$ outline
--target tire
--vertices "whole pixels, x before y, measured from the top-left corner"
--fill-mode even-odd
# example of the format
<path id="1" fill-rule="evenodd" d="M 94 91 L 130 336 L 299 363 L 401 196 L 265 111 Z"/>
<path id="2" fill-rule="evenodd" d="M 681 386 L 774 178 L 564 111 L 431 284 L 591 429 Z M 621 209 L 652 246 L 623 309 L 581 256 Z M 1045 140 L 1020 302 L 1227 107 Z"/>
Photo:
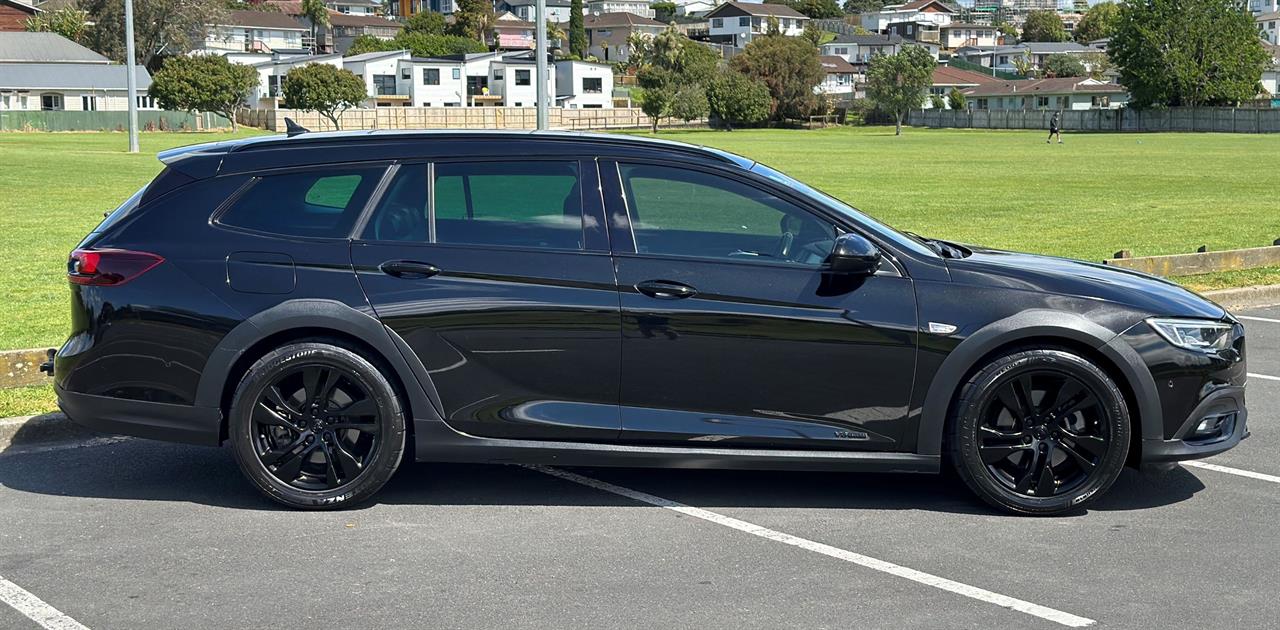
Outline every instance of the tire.
<path id="1" fill-rule="evenodd" d="M 977 371 L 960 389 L 949 423 L 949 455 L 957 474 L 972 491 L 989 504 L 1007 512 L 1030 515 L 1055 515 L 1081 509 L 1104 493 L 1119 477 L 1128 453 L 1131 430 L 1129 412 L 1123 395 L 1107 373 L 1085 358 L 1063 349 L 1022 349 L 996 359 Z"/>
<path id="2" fill-rule="evenodd" d="M 338 509 L 362 503 L 379 490 L 396 470 L 404 453 L 406 418 L 397 391 L 378 367 L 352 349 L 326 341 L 308 341 L 283 346 L 268 353 L 249 368 L 234 393 L 229 415 L 229 431 L 234 455 L 243 473 L 264 495 L 286 506 L 304 509 Z"/>

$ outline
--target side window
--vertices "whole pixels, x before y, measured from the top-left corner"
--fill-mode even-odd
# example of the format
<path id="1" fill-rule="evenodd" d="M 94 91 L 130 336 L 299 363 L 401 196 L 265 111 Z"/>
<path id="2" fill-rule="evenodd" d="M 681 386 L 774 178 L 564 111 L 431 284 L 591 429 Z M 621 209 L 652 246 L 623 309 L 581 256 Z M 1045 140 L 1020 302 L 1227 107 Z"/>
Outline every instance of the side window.
<path id="1" fill-rule="evenodd" d="M 261 176 L 216 220 L 220 224 L 263 232 L 291 236 L 342 238 L 348 235 L 365 202 L 385 170 L 384 166 L 366 167 L 325 169 Z"/>
<path id="2" fill-rule="evenodd" d="M 582 213 L 578 166 L 576 161 L 526 161 L 507 162 L 438 163 L 435 167 L 434 195 L 436 242 L 569 249 L 582 249 Z"/>
<path id="3" fill-rule="evenodd" d="M 742 260 L 770 261 L 815 266 L 821 265 L 833 248 L 836 231 L 831 224 L 765 191 L 733 180 L 696 171 L 664 166 L 619 164 L 620 172 L 638 252 L 642 253 Z"/>

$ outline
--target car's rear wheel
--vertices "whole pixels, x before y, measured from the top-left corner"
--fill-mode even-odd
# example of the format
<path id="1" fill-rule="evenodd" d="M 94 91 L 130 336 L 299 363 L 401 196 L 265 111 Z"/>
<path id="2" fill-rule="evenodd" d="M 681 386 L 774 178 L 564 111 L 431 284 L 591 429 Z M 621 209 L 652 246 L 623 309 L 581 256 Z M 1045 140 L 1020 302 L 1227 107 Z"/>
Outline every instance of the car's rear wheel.
<path id="1" fill-rule="evenodd" d="M 1002 510 L 1024 514 L 1053 515 L 1082 507 L 1106 491 L 1122 472 L 1130 438 L 1130 419 L 1124 397 L 1106 372 L 1078 354 L 1058 349 L 1028 349 L 1002 356 L 982 368 L 962 387 L 950 421 L 950 455 L 958 474 L 979 497 Z"/>
<path id="2" fill-rule="evenodd" d="M 395 388 L 375 365 L 355 351 L 339 345 L 317 342 L 304 342 L 283 346 L 262 357 L 247 370 L 233 397 L 229 420 L 229 432 L 235 456 L 243 472 L 268 497 L 295 508 L 330 509 L 353 505 L 369 498 L 386 483 L 401 461 L 405 442 L 405 418 Z"/>

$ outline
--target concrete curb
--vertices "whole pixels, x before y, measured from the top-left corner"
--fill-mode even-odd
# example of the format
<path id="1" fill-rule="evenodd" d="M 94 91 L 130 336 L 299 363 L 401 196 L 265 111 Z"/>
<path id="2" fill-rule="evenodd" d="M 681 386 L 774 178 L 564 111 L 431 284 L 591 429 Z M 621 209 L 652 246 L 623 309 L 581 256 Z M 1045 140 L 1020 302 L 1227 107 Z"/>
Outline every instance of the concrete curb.
<path id="1" fill-rule="evenodd" d="M 64 413 L 57 412 L 34 416 L 23 416 L 0 419 L 0 453 L 15 447 L 72 440 L 81 440 L 104 436 L 72 422 Z"/>
<path id="2" fill-rule="evenodd" d="M 8 388 L 42 384 L 51 381 L 47 376 L 39 371 L 39 365 L 47 360 L 47 349 L 38 348 L 34 349 L 7 350 L 0 351 L 0 388 Z"/>
<path id="3" fill-rule="evenodd" d="M 1269 306 L 1280 305 L 1280 285 L 1263 285 L 1257 286 L 1209 291 L 1202 293 L 1206 297 L 1231 311 Z"/>

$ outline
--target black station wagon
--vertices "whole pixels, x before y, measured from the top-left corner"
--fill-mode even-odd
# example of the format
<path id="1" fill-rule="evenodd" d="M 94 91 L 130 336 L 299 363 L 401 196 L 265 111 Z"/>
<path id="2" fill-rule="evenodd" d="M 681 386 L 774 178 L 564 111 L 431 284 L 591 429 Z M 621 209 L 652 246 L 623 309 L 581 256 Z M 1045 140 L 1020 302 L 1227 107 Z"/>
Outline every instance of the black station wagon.
<path id="1" fill-rule="evenodd" d="M 612 134 L 442 132 L 304 133 L 192 146 L 161 153 L 164 171 L 106 218 L 69 256 L 73 328 L 52 365 L 61 406 L 76 421 L 100 430 L 207 445 L 229 442 L 243 472 L 266 495 L 289 506 L 332 509 L 369 499 L 405 460 L 604 465 L 929 472 L 952 467 L 976 494 L 999 509 L 1048 515 L 1079 507 L 1103 493 L 1126 466 L 1219 454 L 1247 435 L 1243 328 L 1221 307 L 1161 279 L 1083 262 L 988 250 L 901 233 L 763 164 L 714 149 Z"/>

